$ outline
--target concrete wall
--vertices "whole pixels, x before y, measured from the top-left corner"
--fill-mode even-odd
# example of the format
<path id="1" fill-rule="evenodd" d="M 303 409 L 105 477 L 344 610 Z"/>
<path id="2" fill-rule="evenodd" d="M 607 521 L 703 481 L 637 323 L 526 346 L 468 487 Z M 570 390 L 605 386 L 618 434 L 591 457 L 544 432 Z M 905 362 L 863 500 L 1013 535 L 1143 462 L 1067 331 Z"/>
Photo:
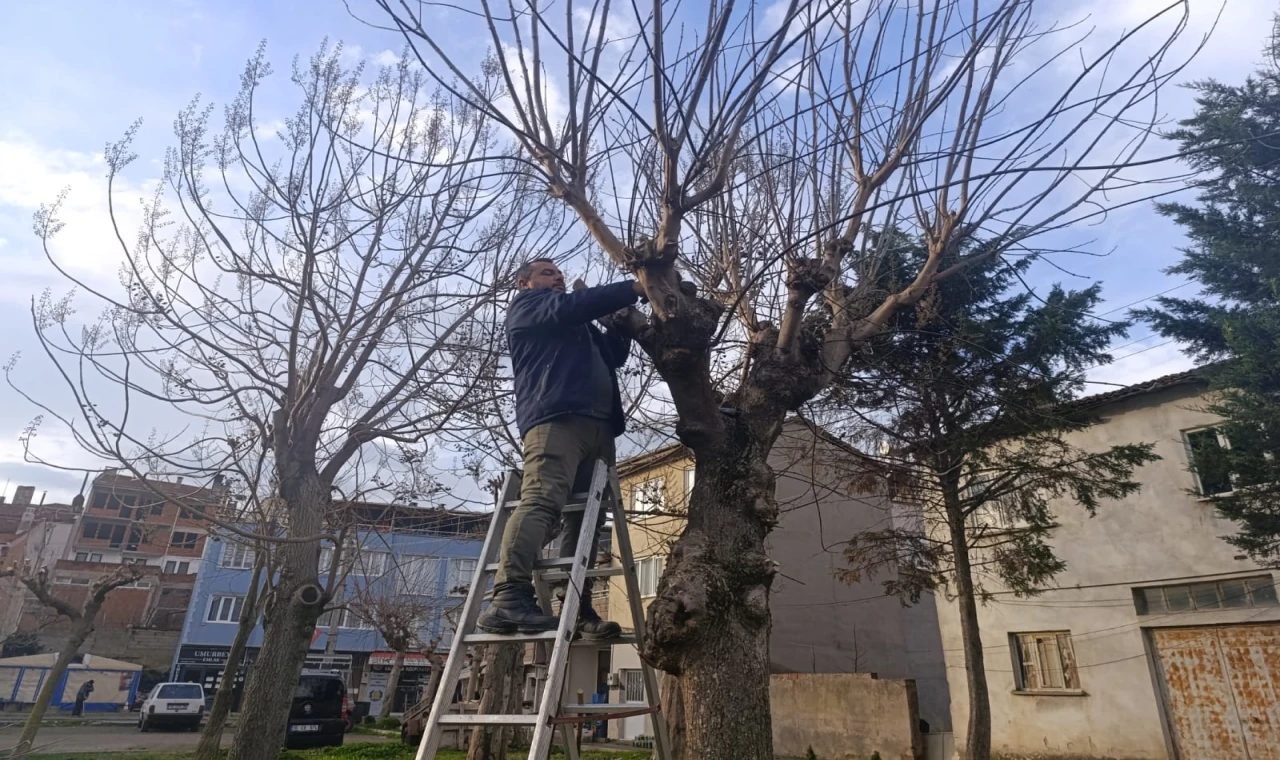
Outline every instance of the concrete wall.
<path id="1" fill-rule="evenodd" d="M 993 751 L 1009 757 L 1101 757 L 1151 760 L 1169 758 L 1161 704 L 1146 648 L 1144 629 L 1280 619 L 1280 606 L 1158 615 L 1138 615 L 1133 600 L 1133 588 L 1266 573 L 1223 539 L 1234 532 L 1234 525 L 1217 517 L 1209 504 L 1186 492 L 1195 485 L 1180 432 L 1216 421 L 1200 410 L 1204 399 L 1177 389 L 1133 398 L 1103 409 L 1106 421 L 1073 435 L 1073 443 L 1093 451 L 1119 443 L 1154 442 L 1161 459 L 1137 472 L 1143 491 L 1122 501 L 1103 503 L 1094 519 L 1073 502 L 1052 505 L 1059 525 L 1051 537 L 1055 551 L 1068 565 L 1055 580 L 1056 587 L 1032 599 L 1018 599 L 988 584 L 996 595 L 979 610 L 993 718 Z M 1016 692 L 1011 633 L 1041 631 L 1070 631 L 1081 687 L 1077 693 L 1047 696 Z M 956 606 L 940 597 L 937 602 L 948 668 L 957 748 L 964 745 L 969 708 Z"/>
<path id="2" fill-rule="evenodd" d="M 780 759 L 803 758 L 810 747 L 821 760 L 864 760 L 877 752 L 883 760 L 913 760 L 923 757 L 923 740 L 917 730 L 916 688 L 910 680 L 882 680 L 866 674 L 781 674 L 772 676 L 770 686 L 774 754 Z"/>
<path id="3" fill-rule="evenodd" d="M 168 670 L 178 645 L 180 631 L 161 631 L 141 629 L 99 628 L 94 631 L 80 649 L 81 652 L 90 652 L 95 655 L 137 664 L 146 669 Z M 66 625 L 39 632 L 39 640 L 45 652 L 58 652 L 65 643 L 67 638 Z"/>
<path id="4" fill-rule="evenodd" d="M 890 519 L 890 506 L 883 497 L 860 491 L 850 454 L 801 423 L 788 423 L 772 452 L 771 465 L 778 474 L 776 494 L 779 508 L 779 523 L 767 540 L 769 555 L 781 565 L 771 595 L 772 624 L 770 656 L 774 673 L 874 673 L 885 679 L 913 679 L 918 687 L 920 712 L 934 730 L 947 730 L 950 725 L 949 695 L 935 605 L 928 598 L 919 606 L 904 608 L 896 598 L 885 597 L 881 585 L 892 573 L 850 584 L 836 578 L 835 571 L 843 566 L 842 544 L 853 535 Z M 682 515 L 638 517 L 628 523 L 635 558 L 666 554 L 685 524 Z M 659 476 L 666 479 L 668 504 L 683 513 L 685 474 L 692 461 L 677 457 L 638 472 L 623 470 L 621 487 L 628 506 L 633 485 Z M 609 596 L 609 617 L 627 628 L 632 625 L 621 577 L 612 579 Z M 640 668 L 633 646 L 614 647 L 613 671 Z M 611 700 L 620 701 L 620 690 L 613 690 Z M 611 735 L 617 735 L 618 727 L 611 725 Z"/>

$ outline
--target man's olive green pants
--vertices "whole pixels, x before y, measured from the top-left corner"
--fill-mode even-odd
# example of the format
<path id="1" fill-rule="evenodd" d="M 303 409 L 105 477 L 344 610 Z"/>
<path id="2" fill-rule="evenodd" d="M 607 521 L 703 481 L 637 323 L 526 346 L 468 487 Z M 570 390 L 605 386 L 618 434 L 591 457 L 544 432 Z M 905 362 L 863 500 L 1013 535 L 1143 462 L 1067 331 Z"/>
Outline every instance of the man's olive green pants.
<path id="1" fill-rule="evenodd" d="M 589 488 L 595 462 L 602 459 L 610 466 L 615 464 L 616 451 L 612 425 L 607 421 L 581 416 L 566 416 L 538 425 L 524 435 L 524 467 L 520 503 L 507 522 L 503 536 L 495 582 L 495 595 L 521 588 L 531 588 L 533 566 L 542 549 L 548 542 L 571 493 L 585 491 Z M 573 556 L 582 526 L 582 512 L 572 512 L 567 516 L 560 551 L 560 557 Z M 588 566 L 594 565 L 597 543 L 606 515 L 602 508 L 593 537 Z"/>

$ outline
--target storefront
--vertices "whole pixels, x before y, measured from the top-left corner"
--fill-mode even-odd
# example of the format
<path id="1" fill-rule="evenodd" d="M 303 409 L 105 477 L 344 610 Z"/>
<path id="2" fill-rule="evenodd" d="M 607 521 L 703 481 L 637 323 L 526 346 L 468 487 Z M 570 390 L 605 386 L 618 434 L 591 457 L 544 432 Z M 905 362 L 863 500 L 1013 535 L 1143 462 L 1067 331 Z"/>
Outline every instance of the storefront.
<path id="1" fill-rule="evenodd" d="M 229 653 L 229 647 L 206 645 L 183 645 L 179 649 L 173 675 L 175 681 L 198 683 L 202 684 L 210 700 L 220 684 Z M 353 661 L 353 654 L 343 653 L 328 655 L 320 653 L 308 654 L 303 670 L 330 672 L 341 675 L 350 687 Z M 258 655 L 258 648 L 247 648 L 241 666 L 237 671 L 233 704 L 233 710 L 237 709 L 247 673 Z"/>
<path id="2" fill-rule="evenodd" d="M 376 716 L 380 714 L 384 700 L 392 698 L 392 712 L 401 713 L 418 701 L 423 691 L 430 685 L 431 663 L 425 655 L 418 653 L 406 653 L 398 685 L 394 695 L 387 695 L 391 672 L 396 656 L 394 652 L 371 652 L 364 684 L 360 692 L 360 701 L 370 702 L 369 714 Z"/>

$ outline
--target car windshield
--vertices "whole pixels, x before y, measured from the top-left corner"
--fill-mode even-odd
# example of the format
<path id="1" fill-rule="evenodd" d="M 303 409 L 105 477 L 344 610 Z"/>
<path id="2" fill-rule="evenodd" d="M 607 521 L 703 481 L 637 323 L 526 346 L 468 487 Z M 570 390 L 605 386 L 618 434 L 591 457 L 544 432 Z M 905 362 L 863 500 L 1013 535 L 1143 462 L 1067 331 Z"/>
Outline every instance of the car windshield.
<path id="1" fill-rule="evenodd" d="M 198 684 L 165 684 L 160 687 L 156 697 L 162 699 L 203 699 L 203 694 L 201 688 Z"/>
<path id="2" fill-rule="evenodd" d="M 311 677 L 303 676 L 295 689 L 294 700 L 318 700 L 341 699 L 345 690 L 344 682 L 337 678 Z"/>

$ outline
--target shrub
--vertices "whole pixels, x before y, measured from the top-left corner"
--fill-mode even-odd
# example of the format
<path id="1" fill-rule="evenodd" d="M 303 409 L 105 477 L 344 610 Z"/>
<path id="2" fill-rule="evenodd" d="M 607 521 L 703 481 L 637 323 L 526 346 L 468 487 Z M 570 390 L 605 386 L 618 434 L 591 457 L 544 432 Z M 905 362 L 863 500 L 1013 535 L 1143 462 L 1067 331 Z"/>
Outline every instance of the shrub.
<path id="1" fill-rule="evenodd" d="M 817 760 L 816 753 L 815 755 L 814 751 L 810 745 L 807 749 L 806 754 L 805 760 Z"/>
<path id="2" fill-rule="evenodd" d="M 400 719 L 393 717 L 385 717 L 377 721 L 377 728 L 385 730 L 394 730 L 400 728 Z"/>

